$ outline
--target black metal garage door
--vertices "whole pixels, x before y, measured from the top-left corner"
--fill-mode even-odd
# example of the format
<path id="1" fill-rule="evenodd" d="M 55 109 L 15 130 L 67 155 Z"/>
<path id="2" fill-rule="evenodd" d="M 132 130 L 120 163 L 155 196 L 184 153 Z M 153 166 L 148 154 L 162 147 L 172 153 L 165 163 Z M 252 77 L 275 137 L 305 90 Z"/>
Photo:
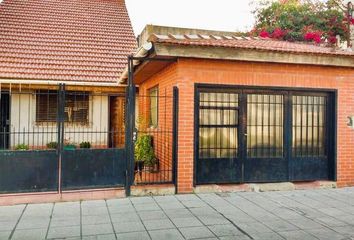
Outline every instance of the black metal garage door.
<path id="1" fill-rule="evenodd" d="M 197 88 L 196 101 L 196 125 L 195 129 L 196 179 L 196 184 L 211 183 L 267 182 L 318 180 L 334 179 L 334 143 L 335 139 L 334 122 L 334 94 L 326 92 L 295 91 L 287 90 L 258 90 L 234 88 L 216 88 L 211 85 Z"/>

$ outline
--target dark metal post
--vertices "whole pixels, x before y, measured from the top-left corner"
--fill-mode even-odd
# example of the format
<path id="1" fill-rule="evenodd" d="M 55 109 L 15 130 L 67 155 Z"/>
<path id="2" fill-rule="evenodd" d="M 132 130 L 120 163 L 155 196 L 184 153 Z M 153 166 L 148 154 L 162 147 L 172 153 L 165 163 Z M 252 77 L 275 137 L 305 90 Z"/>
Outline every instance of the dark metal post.
<path id="1" fill-rule="evenodd" d="M 59 84 L 58 99 L 57 123 L 58 133 L 57 139 L 58 139 L 57 153 L 58 157 L 58 192 L 61 193 L 62 177 L 62 158 L 64 142 L 64 126 L 65 116 L 64 118 L 65 112 L 65 85 L 63 84 Z"/>
<path id="2" fill-rule="evenodd" d="M 178 185 L 178 121 L 179 107 L 178 102 L 179 104 L 179 91 L 177 86 L 173 87 L 173 144 L 172 148 L 173 154 L 173 182 L 175 185 L 175 193 L 177 193 Z"/>
<path id="3" fill-rule="evenodd" d="M 128 78 L 127 95 L 126 124 L 126 137 L 125 141 L 127 154 L 126 185 L 126 195 L 129 196 L 131 192 L 131 186 L 134 181 L 134 141 L 133 141 L 135 125 L 135 103 L 136 89 L 133 80 L 133 57 L 128 55 Z"/>
<path id="4" fill-rule="evenodd" d="M 351 40 L 351 20 L 353 17 L 353 4 L 352 2 L 348 2 L 347 7 L 347 13 L 348 25 L 347 42 L 347 46 L 349 49 L 352 45 Z"/>
<path id="5" fill-rule="evenodd" d="M 284 103 L 283 109 L 284 115 L 283 122 L 284 130 L 283 134 L 284 150 L 284 157 L 286 158 L 288 166 L 288 181 L 292 181 L 294 177 L 293 173 L 294 165 L 293 167 L 292 154 L 292 136 L 293 132 L 292 128 L 293 124 L 293 99 L 292 101 L 293 96 L 292 93 L 288 93 L 290 94 L 285 94 L 283 97 L 283 105 Z"/>

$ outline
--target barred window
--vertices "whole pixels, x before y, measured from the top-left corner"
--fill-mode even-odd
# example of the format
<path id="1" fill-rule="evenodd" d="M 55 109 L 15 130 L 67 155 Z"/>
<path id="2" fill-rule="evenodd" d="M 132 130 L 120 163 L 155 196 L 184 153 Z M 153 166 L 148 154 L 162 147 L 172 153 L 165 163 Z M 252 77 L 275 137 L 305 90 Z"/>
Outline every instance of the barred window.
<path id="1" fill-rule="evenodd" d="M 236 158 L 238 153 L 238 135 L 239 103 L 238 101 L 239 95 L 235 93 L 222 93 L 206 92 L 204 93 L 200 93 L 199 126 L 199 157 L 205 159 L 215 158 L 213 159 L 228 158 Z"/>
<path id="2" fill-rule="evenodd" d="M 67 92 L 65 96 L 65 106 L 64 110 L 65 118 L 65 122 L 72 123 L 76 123 L 87 124 L 89 121 L 88 117 L 89 115 L 89 94 L 86 92 Z M 41 90 L 36 92 L 36 122 L 57 122 L 58 102 L 58 96 L 57 91 L 45 91 Z"/>

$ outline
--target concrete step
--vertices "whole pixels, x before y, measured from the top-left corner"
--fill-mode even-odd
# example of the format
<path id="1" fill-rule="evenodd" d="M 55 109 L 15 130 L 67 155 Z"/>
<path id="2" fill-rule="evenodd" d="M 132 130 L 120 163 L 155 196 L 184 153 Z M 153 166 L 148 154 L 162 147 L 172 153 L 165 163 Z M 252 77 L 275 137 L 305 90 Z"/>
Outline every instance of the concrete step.
<path id="1" fill-rule="evenodd" d="M 210 193 L 215 192 L 213 193 L 228 192 L 257 192 L 280 191 L 290 191 L 297 190 L 320 189 L 329 189 L 337 187 L 336 182 L 330 181 L 312 181 L 310 182 L 295 182 L 267 183 L 262 183 L 240 184 L 220 184 L 200 185 L 196 186 L 194 190 L 195 193 Z"/>

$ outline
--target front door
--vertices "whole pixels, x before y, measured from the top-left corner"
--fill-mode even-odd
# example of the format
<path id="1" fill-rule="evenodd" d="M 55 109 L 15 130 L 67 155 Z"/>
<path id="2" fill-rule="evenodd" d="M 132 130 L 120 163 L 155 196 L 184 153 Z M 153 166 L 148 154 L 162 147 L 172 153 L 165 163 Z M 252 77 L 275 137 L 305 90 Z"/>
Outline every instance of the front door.
<path id="1" fill-rule="evenodd" d="M 245 98 L 247 99 L 245 104 L 247 121 L 246 122 L 246 135 L 244 139 L 246 149 L 244 157 L 244 182 L 257 182 L 286 181 L 288 174 L 288 165 L 286 157 L 284 153 L 284 119 L 284 95 L 275 93 L 257 93 L 247 92 Z"/>
<path id="2" fill-rule="evenodd" d="M 9 112 L 10 106 L 10 98 L 8 93 L 0 92 L 0 149 L 8 149 L 9 147 L 9 132 L 10 116 Z"/>
<path id="3" fill-rule="evenodd" d="M 258 90 L 225 88 L 217 89 L 209 87 L 198 88 L 196 99 L 196 126 L 195 131 L 196 141 L 195 141 L 196 184 L 218 183 L 263 182 L 300 181 L 313 180 L 328 180 L 334 178 L 334 151 L 333 147 L 334 131 L 333 118 L 335 113 L 334 108 L 334 99 L 331 94 L 323 92 L 299 92 L 288 90 Z"/>
<path id="4" fill-rule="evenodd" d="M 196 140 L 197 152 L 196 150 L 197 167 L 196 182 L 200 184 L 207 183 L 233 183 L 242 181 L 242 153 L 243 125 L 241 115 L 242 105 L 241 94 L 237 91 L 218 91 L 205 89 L 197 92 L 197 102 L 198 110 L 196 113 L 197 119 L 196 136 L 199 136 Z"/>

